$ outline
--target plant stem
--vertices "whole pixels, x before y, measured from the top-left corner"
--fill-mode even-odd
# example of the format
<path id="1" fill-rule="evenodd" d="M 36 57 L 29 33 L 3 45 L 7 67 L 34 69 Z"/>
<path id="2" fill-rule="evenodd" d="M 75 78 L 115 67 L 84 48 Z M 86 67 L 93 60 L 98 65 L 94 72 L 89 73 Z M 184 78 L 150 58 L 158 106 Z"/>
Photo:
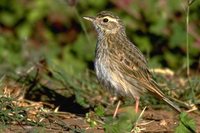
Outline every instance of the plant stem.
<path id="1" fill-rule="evenodd" d="M 189 33 L 188 35 L 189 29 L 189 18 L 190 4 L 190 0 L 188 0 L 186 11 L 186 51 L 187 49 L 186 53 L 187 52 L 186 56 L 187 60 L 186 58 L 187 70 L 187 75 L 188 77 L 190 73 L 189 58 Z"/>
<path id="2" fill-rule="evenodd" d="M 75 13 L 78 19 L 85 34 L 88 42 L 90 44 L 91 42 L 89 38 L 89 36 L 86 30 L 85 24 L 84 24 L 82 20 L 83 20 L 76 8 L 74 8 Z M 92 45 L 90 45 L 90 46 L 91 46 Z"/>

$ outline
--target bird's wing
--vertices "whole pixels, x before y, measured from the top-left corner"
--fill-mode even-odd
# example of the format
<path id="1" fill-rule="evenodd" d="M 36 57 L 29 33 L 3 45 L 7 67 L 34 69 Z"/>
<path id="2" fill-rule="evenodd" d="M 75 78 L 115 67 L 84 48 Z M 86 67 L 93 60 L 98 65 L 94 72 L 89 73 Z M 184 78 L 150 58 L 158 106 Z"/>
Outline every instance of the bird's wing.
<path id="1" fill-rule="evenodd" d="M 113 59 L 114 59 L 116 64 L 113 64 L 113 67 L 116 67 L 121 74 L 129 84 L 133 84 L 132 85 L 135 89 L 144 88 L 150 92 L 154 95 L 163 100 L 175 109 L 176 111 L 181 112 L 180 108 L 171 102 L 168 98 L 164 96 L 164 94 L 160 89 L 160 88 L 154 80 L 153 81 L 152 75 L 149 71 L 148 69 L 147 62 L 144 57 L 140 50 L 135 47 L 131 42 L 126 42 L 124 43 L 129 44 L 125 46 L 127 47 L 120 46 L 122 47 L 120 51 L 119 49 L 118 52 Z"/>
<path id="2" fill-rule="evenodd" d="M 135 85 L 134 84 L 137 82 L 141 87 L 146 89 L 150 92 L 156 95 L 157 97 L 162 98 L 164 97 L 164 95 L 160 90 L 158 86 L 152 78 L 152 74 L 150 73 L 148 69 L 147 62 L 144 57 L 140 50 L 135 47 L 132 43 L 128 41 L 123 43 L 129 44 L 124 47 L 121 45 L 122 46 L 121 50 L 118 51 L 116 55 L 115 62 L 117 63 L 114 67 L 123 73 L 124 77 L 128 83 Z M 120 45 L 119 43 L 118 47 Z"/>

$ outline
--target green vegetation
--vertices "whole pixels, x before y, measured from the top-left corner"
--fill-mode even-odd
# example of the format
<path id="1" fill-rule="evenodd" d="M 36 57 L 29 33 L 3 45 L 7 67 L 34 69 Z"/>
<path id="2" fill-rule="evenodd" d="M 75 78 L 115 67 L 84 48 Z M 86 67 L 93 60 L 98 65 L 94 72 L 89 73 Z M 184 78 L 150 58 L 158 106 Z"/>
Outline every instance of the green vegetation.
<path id="1" fill-rule="evenodd" d="M 111 99 L 111 95 L 103 90 L 98 83 L 95 76 L 93 63 L 96 41 L 96 34 L 92 26 L 81 18 L 84 16 L 92 16 L 102 10 L 110 10 L 120 16 L 124 23 L 127 29 L 127 33 L 130 40 L 136 44 L 146 56 L 151 68 L 170 68 L 174 74 L 169 74 L 167 71 L 162 74 L 155 72 L 155 79 L 161 86 L 166 94 L 171 97 L 184 109 L 189 109 L 193 107 L 197 107 L 197 113 L 200 102 L 200 29 L 199 21 L 200 19 L 200 1 L 178 0 L 170 0 L 166 1 L 150 0 L 146 1 L 136 0 L 134 2 L 130 0 L 100 0 L 96 1 L 92 0 L 48 0 L 48 2 L 43 0 L 34 0 L 30 1 L 22 0 L 1 0 L 0 3 L 0 99 L 0 126 L 0 132 L 5 128 L 7 124 L 12 124 L 14 121 L 20 124 L 24 123 L 28 125 L 45 127 L 39 120 L 40 117 L 44 118 L 47 114 L 43 112 L 38 113 L 38 117 L 37 121 L 28 121 L 29 107 L 20 106 L 15 103 L 22 99 L 37 101 L 53 104 L 54 107 L 44 106 L 53 109 L 59 108 L 58 110 L 86 115 L 85 118 L 91 127 L 102 126 L 107 132 L 124 131 L 131 131 L 133 125 L 139 117 L 131 112 L 124 113 L 115 119 L 107 116 L 106 112 L 109 107 L 114 107 Z M 192 119 L 188 118 L 185 114 L 181 114 L 179 126 L 175 129 L 177 133 L 185 128 L 186 125 L 195 130 L 195 125 Z M 146 95 L 142 99 L 141 106 L 151 105 L 155 108 L 165 108 L 161 102 L 150 96 Z M 60 124 L 65 131 L 84 132 L 84 131 L 66 125 L 61 122 Z M 126 98 L 124 105 L 131 105 L 134 101 Z M 82 112 L 76 112 L 77 108 Z M 17 92 L 12 90 L 17 88 Z M 9 89 L 9 93 L 4 90 Z"/>
<path id="2" fill-rule="evenodd" d="M 194 120 L 189 117 L 188 116 L 186 113 L 182 113 L 180 116 L 180 122 L 178 127 L 177 127 L 175 132 L 178 133 L 182 133 L 195 132 L 195 124 Z"/>

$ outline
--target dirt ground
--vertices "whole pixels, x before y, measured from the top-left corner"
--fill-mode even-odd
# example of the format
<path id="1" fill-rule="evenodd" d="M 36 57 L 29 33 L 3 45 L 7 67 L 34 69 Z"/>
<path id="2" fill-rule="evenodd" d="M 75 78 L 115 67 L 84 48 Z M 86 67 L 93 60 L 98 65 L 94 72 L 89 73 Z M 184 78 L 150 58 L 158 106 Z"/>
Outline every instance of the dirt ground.
<path id="1" fill-rule="evenodd" d="M 35 133 L 39 132 L 39 133 L 43 132 L 54 133 L 59 133 L 72 132 L 78 133 L 82 131 L 84 131 L 87 133 L 104 133 L 104 132 L 103 128 L 99 127 L 91 128 L 87 122 L 85 121 L 85 117 L 83 116 L 78 116 L 74 114 L 70 113 L 62 112 L 64 113 L 60 113 L 55 117 L 44 119 L 43 121 L 46 125 L 44 129 L 44 127 L 34 126 L 29 126 L 21 124 L 16 124 L 6 125 L 3 129 L 2 127 L 0 132 L 13 133 Z M 175 128 L 178 124 L 178 115 L 174 112 L 165 111 L 161 110 L 154 110 L 150 109 L 152 110 L 146 110 L 141 120 L 138 124 L 138 126 L 140 129 L 142 133 L 173 133 Z M 200 115 L 193 113 L 188 114 L 196 121 L 197 132 L 200 132 Z"/>
<path id="2" fill-rule="evenodd" d="M 77 103 L 75 96 L 65 97 L 46 88 L 44 92 L 40 91 L 40 92 L 33 95 L 38 97 L 38 99 L 31 98 L 31 95 L 27 95 L 19 101 L 13 102 L 11 103 L 18 107 L 24 107 L 25 109 L 22 114 L 33 121 L 34 119 L 36 124 L 27 124 L 27 122 L 16 122 L 16 121 L 6 125 L 0 125 L 0 133 L 47 133 L 45 132 L 52 133 L 105 133 L 104 128 L 100 127 L 101 124 L 96 124 L 98 125 L 92 128 L 90 124 L 86 120 L 86 113 L 93 112 L 94 108 L 84 108 Z M 137 124 L 138 129 L 140 129 L 141 133 L 173 133 L 175 129 L 179 123 L 179 116 L 176 112 L 163 109 L 158 109 L 156 110 L 151 108 L 147 108 L 144 112 L 141 119 Z M 187 115 L 194 119 L 196 124 L 196 133 L 200 133 L 200 117 L 199 112 L 191 112 Z M 50 97 L 55 99 L 47 102 L 41 102 L 42 96 Z M 106 115 L 112 115 L 114 110 L 112 108 L 110 113 L 106 112 Z M 48 105 L 51 110 L 49 112 L 44 110 Z M 119 114 L 123 112 L 124 107 L 119 108 Z M 58 110 L 54 107 L 59 107 L 59 110 Z M 131 109 L 135 109 L 132 105 Z M 31 108 L 34 110 L 27 110 Z M 42 124 L 39 125 L 39 123 L 44 123 Z M 100 97 L 96 99 L 101 99 Z M 43 109 L 43 111 L 40 110 Z M 38 121 L 38 125 L 37 124 Z"/>

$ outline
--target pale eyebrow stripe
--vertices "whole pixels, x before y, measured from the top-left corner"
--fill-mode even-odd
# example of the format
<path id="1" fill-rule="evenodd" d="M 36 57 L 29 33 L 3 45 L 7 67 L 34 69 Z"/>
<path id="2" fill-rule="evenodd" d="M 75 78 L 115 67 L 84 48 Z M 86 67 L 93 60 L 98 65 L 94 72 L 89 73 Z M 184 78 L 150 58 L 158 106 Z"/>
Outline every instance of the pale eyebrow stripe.
<path id="1" fill-rule="evenodd" d="M 118 21 L 114 18 L 107 16 L 103 18 L 107 18 L 109 21 L 116 22 L 117 24 Z"/>

